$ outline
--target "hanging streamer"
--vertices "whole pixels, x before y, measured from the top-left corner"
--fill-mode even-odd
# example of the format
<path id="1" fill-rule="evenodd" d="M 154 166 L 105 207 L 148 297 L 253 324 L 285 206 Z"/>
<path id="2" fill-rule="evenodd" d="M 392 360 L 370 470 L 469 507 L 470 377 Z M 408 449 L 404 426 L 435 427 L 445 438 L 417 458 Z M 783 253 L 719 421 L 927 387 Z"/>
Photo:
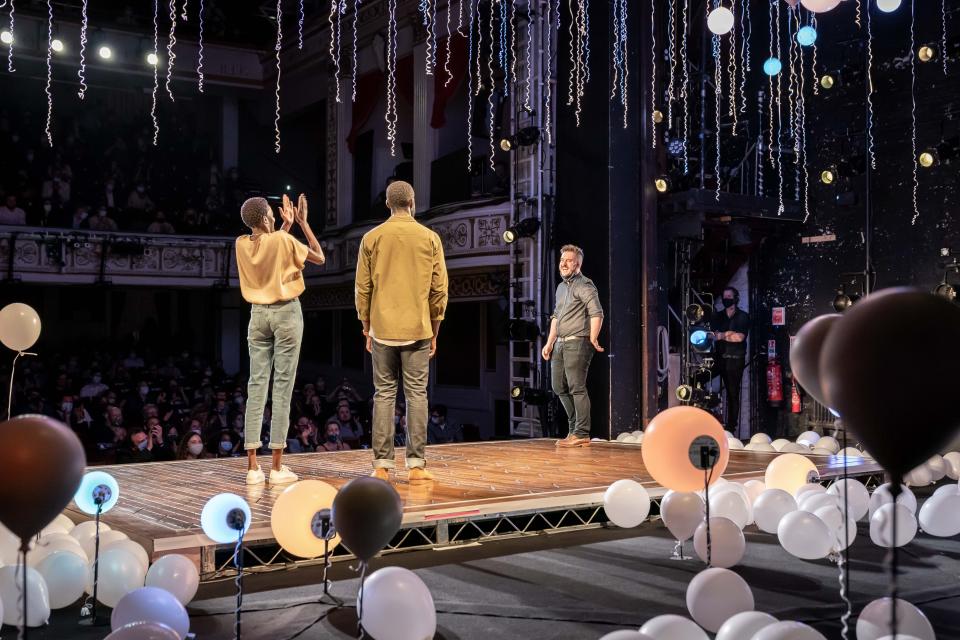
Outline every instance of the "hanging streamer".
<path id="1" fill-rule="evenodd" d="M 436 8 L 435 4 L 437 0 L 422 0 L 420 7 L 423 14 L 423 24 L 426 28 L 427 41 L 426 39 L 427 49 L 425 60 L 425 69 L 426 75 L 433 75 L 436 57 L 436 34 L 435 30 L 436 14 Z"/>
<path id="2" fill-rule="evenodd" d="M 331 0 L 328 19 L 330 30 L 329 55 L 335 66 L 334 74 L 335 82 L 335 102 L 340 103 L 340 53 L 341 49 L 340 42 L 340 27 L 341 21 L 339 15 L 340 0 Z"/>
<path id="3" fill-rule="evenodd" d="M 189 21 L 188 20 L 188 0 L 184 0 L 183 6 L 182 8 L 181 19 L 185 22 Z"/>
<path id="4" fill-rule="evenodd" d="M 304 43 L 303 36 L 304 18 L 305 14 L 304 5 L 304 0 L 299 0 L 298 11 L 298 50 L 302 50 Z"/>
<path id="5" fill-rule="evenodd" d="M 867 19 L 867 53 L 868 57 L 866 74 L 867 84 L 867 104 L 868 108 L 867 121 L 867 145 L 871 168 L 876 170 L 876 159 L 874 147 L 873 127 L 874 123 L 874 109 L 872 97 L 874 90 L 872 79 L 873 58 L 872 35 L 872 20 L 871 13 L 868 6 L 866 13 Z"/>
<path id="6" fill-rule="evenodd" d="M 153 65 L 153 80 L 152 95 L 151 116 L 153 127 L 153 147 L 158 146 L 159 124 L 157 114 L 157 97 L 159 86 L 158 64 Z M 153 22 L 153 52 L 155 59 L 158 55 L 159 47 L 159 0 L 153 0 L 154 9 Z"/>
<path id="7" fill-rule="evenodd" d="M 282 0 L 277 0 L 276 14 L 277 34 L 275 47 L 276 67 L 277 73 L 275 89 L 275 153 L 279 155 L 281 147 L 280 124 L 280 93 L 281 65 L 280 56 L 282 45 Z"/>
<path id="8" fill-rule="evenodd" d="M 514 52 L 516 45 L 516 9 L 513 1 L 509 0 L 509 9 L 507 17 L 509 25 L 509 33 L 508 54 L 510 61 L 510 72 L 509 77 L 516 83 L 516 56 Z M 509 93 L 509 84 L 507 84 L 507 90 Z"/>
<path id="9" fill-rule="evenodd" d="M 628 48 L 627 17 L 628 19 L 628 0 L 619 0 L 621 4 L 621 8 L 619 12 L 620 22 L 621 54 L 623 58 L 623 64 L 622 73 L 620 79 L 621 86 L 620 90 L 623 108 L 623 128 L 626 129 L 628 125 L 629 99 L 628 93 L 629 77 L 629 60 L 627 56 Z"/>
<path id="10" fill-rule="evenodd" d="M 736 137 L 738 124 L 737 97 L 737 76 L 738 72 L 736 39 L 737 35 L 737 29 L 732 29 L 729 35 L 728 70 L 728 76 L 730 84 L 728 115 L 732 118 L 732 135 Z M 736 0 L 732 0 L 731 5 L 731 11 L 736 14 L 737 5 Z"/>
<path id="11" fill-rule="evenodd" d="M 396 157 L 397 113 L 396 83 L 397 43 L 397 21 L 396 17 L 397 5 L 397 0 L 388 0 L 388 34 L 387 57 L 387 106 L 385 114 L 385 119 L 387 127 L 387 136 L 390 143 L 391 157 Z"/>
<path id="12" fill-rule="evenodd" d="M 582 24 L 584 47 L 584 82 L 589 84 L 590 78 L 590 51 L 589 4 L 590 0 L 581 0 L 581 12 L 583 17 Z"/>
<path id="13" fill-rule="evenodd" d="M 481 8 L 478 0 L 477 1 L 476 11 L 477 15 L 477 45 L 476 68 L 475 75 L 477 82 L 477 86 L 474 95 L 479 96 L 484 86 L 481 64 L 482 53 L 483 49 L 483 29 Z"/>
<path id="14" fill-rule="evenodd" d="M 557 2 L 559 8 L 559 0 L 547 0 L 546 5 L 546 18 L 541 24 L 541 37 L 545 50 L 544 55 L 547 63 L 544 71 L 541 57 L 540 71 L 542 84 L 545 88 L 544 105 L 544 118 L 545 132 L 548 144 L 552 144 L 552 97 L 554 53 L 552 28 L 553 12 L 553 1 Z"/>
<path id="15" fill-rule="evenodd" d="M 465 37 L 465 35 L 462 31 L 464 24 L 463 5 L 466 0 L 458 0 L 458 17 L 457 32 L 459 36 Z M 529 10 L 529 3 L 528 8 Z"/>
<path id="16" fill-rule="evenodd" d="M 81 14 L 82 20 L 80 35 L 80 65 L 78 71 L 78 75 L 80 84 L 80 88 L 78 94 L 79 99 L 84 100 L 87 87 L 85 73 L 86 69 L 85 52 L 87 41 L 87 35 L 88 19 L 87 14 L 88 0 L 82 0 Z"/>
<path id="17" fill-rule="evenodd" d="M 815 40 L 812 46 L 812 80 L 813 78 L 812 86 L 814 95 L 819 95 L 819 86 L 817 68 L 817 45 Z M 811 25 L 816 31 L 817 27 L 817 22 L 815 14 L 811 19 Z"/>
<path id="18" fill-rule="evenodd" d="M 773 80 L 773 76 L 768 74 L 768 121 L 767 140 L 768 160 L 771 167 L 776 167 L 774 152 L 774 141 L 773 137 L 774 125 L 774 108 L 775 98 Z M 769 40 L 769 58 L 775 57 L 775 37 L 777 37 L 774 24 L 774 5 L 770 4 L 768 14 Z"/>
<path id="19" fill-rule="evenodd" d="M 15 9 L 14 0 L 9 0 L 10 8 L 8 30 L 12 37 L 15 33 L 14 29 L 15 25 Z M 13 62 L 13 57 L 15 41 L 15 37 L 13 37 L 8 47 L 8 71 L 12 73 L 16 71 Z"/>
<path id="20" fill-rule="evenodd" d="M 468 57 L 467 60 L 467 124 L 466 128 L 467 142 L 467 164 L 468 174 L 472 174 L 472 153 L 473 123 L 474 105 L 473 82 L 474 78 L 472 61 L 474 53 L 474 7 L 472 3 L 469 7 Z M 461 7 L 463 2 L 465 0 L 461 0 Z"/>
<path id="21" fill-rule="evenodd" d="M 677 12 L 675 9 L 675 0 L 668 0 L 668 18 L 667 22 L 669 31 L 668 41 L 669 75 L 667 90 L 667 129 L 669 130 L 673 122 L 672 112 L 675 95 L 676 55 L 676 30 Z"/>
<path id="22" fill-rule="evenodd" d="M 447 76 L 443 86 L 447 87 L 452 80 L 452 73 L 449 66 L 451 54 L 452 33 L 451 32 L 451 11 L 450 4 L 449 2 L 445 12 L 446 16 L 446 40 L 444 62 L 443 68 Z"/>
<path id="23" fill-rule="evenodd" d="M 354 0 L 354 10 L 352 26 L 352 88 L 351 101 L 355 103 L 357 92 L 358 47 L 358 19 L 360 7 L 362 0 Z"/>
<path id="24" fill-rule="evenodd" d="M 912 172 L 912 193 L 913 215 L 910 225 L 915 225 L 920 213 L 919 209 L 918 196 L 919 183 L 918 176 L 917 131 L 917 115 L 915 85 L 916 81 L 915 56 L 915 0 L 910 0 L 910 47 L 909 51 L 911 82 L 911 142 L 912 156 L 911 160 Z"/>
<path id="25" fill-rule="evenodd" d="M 720 37 L 714 34 L 712 37 L 712 48 L 715 73 L 714 77 L 715 99 L 715 176 L 716 180 L 715 197 L 715 201 L 719 202 L 721 187 L 721 179 L 720 175 L 721 167 L 721 109 L 723 80 Z"/>
<path id="26" fill-rule="evenodd" d="M 487 61 L 489 88 L 490 89 L 487 96 L 487 110 L 489 151 L 488 160 L 491 170 L 495 170 L 495 153 L 494 130 L 495 119 L 493 99 L 496 87 L 495 83 L 494 74 L 495 45 L 497 41 L 495 37 L 495 22 L 494 18 L 496 14 L 495 6 L 492 2 L 489 7 L 489 25 L 490 51 Z M 507 0 L 493 0 L 498 4 Z"/>
<path id="27" fill-rule="evenodd" d="M 810 217 L 809 196 L 809 169 L 807 155 L 807 138 L 806 121 L 804 55 L 802 46 L 799 53 L 800 70 L 799 94 L 798 103 L 798 122 L 797 130 L 800 138 L 798 147 L 798 160 L 802 167 L 803 181 L 802 200 L 805 214 L 804 223 Z M 817 86 L 815 80 L 813 86 Z"/>
<path id="28" fill-rule="evenodd" d="M 687 43 L 689 27 L 689 18 L 688 13 L 690 0 L 682 0 L 684 4 L 682 15 L 682 41 L 680 49 L 681 59 L 681 63 L 683 70 L 683 82 L 681 92 L 681 96 L 683 111 L 683 144 L 682 148 L 683 154 L 683 159 L 684 175 L 689 175 L 689 85 L 690 81 L 689 76 L 689 61 L 687 49 Z"/>
<path id="29" fill-rule="evenodd" d="M 498 59 L 501 71 L 504 75 L 503 86 L 504 96 L 509 96 L 510 78 L 508 59 L 509 55 L 508 35 L 507 12 L 507 4 L 512 4 L 512 0 L 499 0 L 500 4 L 500 24 L 499 37 L 500 47 Z"/>
<path id="30" fill-rule="evenodd" d="M 170 28 L 167 47 L 168 58 L 167 63 L 167 71 L 165 87 L 171 101 L 175 100 L 171 85 L 172 76 L 176 55 L 174 52 L 174 47 L 176 43 L 176 38 L 175 33 L 177 21 L 176 6 L 176 0 L 170 0 L 169 4 Z"/>
<path id="31" fill-rule="evenodd" d="M 861 4 L 861 0 L 856 0 L 856 10 L 855 23 L 859 30 L 861 26 L 861 15 L 862 11 Z"/>
<path id="32" fill-rule="evenodd" d="M 526 6 L 527 28 L 526 67 L 526 75 L 524 97 L 524 109 L 528 114 L 533 112 L 531 101 L 532 79 L 532 74 L 533 34 L 533 25 L 532 2 L 528 1 Z"/>
<path id="33" fill-rule="evenodd" d="M 942 67 L 944 75 L 947 75 L 948 71 L 947 38 L 947 34 L 948 30 L 947 25 L 948 18 L 946 6 L 946 0 L 941 0 L 941 17 L 942 21 L 941 28 L 941 53 Z"/>
<path id="34" fill-rule="evenodd" d="M 651 2 L 650 9 L 650 14 L 651 20 L 650 24 L 651 46 L 651 82 L 650 98 L 651 138 L 651 144 L 652 148 L 656 148 L 657 144 L 656 123 L 657 104 L 656 74 L 657 68 L 656 31 L 656 19 L 655 10 L 656 2 Z"/>
<path id="35" fill-rule="evenodd" d="M 199 21 L 198 54 L 198 64 L 197 68 L 198 80 L 198 92 L 204 93 L 204 74 L 203 70 L 204 56 L 204 34 L 205 0 L 200 0 Z"/>
<path id="36" fill-rule="evenodd" d="M 53 100 L 51 91 L 52 81 L 52 57 L 53 51 L 52 47 L 53 33 L 53 13 L 52 0 L 47 0 L 47 8 L 48 16 L 47 33 L 48 37 L 46 57 L 47 74 L 45 91 L 47 100 L 47 110 L 45 130 L 48 146 L 53 147 L 51 126 L 52 124 Z"/>
<path id="37" fill-rule="evenodd" d="M 570 22 L 568 29 L 571 44 L 570 49 L 570 62 L 571 66 L 568 83 L 568 93 L 567 106 L 574 106 L 575 112 L 576 126 L 580 127 L 580 118 L 582 110 L 582 98 L 584 94 L 587 69 L 586 19 L 585 15 L 586 9 L 585 0 L 568 0 L 568 7 L 570 15 Z"/>
<path id="38" fill-rule="evenodd" d="M 782 129 L 782 125 L 783 121 L 782 116 L 782 73 L 778 73 L 776 77 L 776 84 L 777 130 L 776 134 L 777 148 L 776 160 L 778 171 L 778 217 L 785 211 L 784 202 L 784 175 L 782 159 L 783 142 Z M 781 24 L 780 3 L 776 2 L 776 56 L 778 60 L 782 60 L 782 52 L 780 36 L 781 30 Z"/>

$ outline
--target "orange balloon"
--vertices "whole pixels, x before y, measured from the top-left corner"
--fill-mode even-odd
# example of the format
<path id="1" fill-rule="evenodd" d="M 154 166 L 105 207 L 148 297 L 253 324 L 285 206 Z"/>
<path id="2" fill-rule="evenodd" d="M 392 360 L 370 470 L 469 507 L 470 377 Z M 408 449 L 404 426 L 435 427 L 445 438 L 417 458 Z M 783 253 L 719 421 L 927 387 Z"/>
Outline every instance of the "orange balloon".
<path id="1" fill-rule="evenodd" d="M 659 413 L 645 429 L 642 447 L 643 462 L 650 475 L 663 487 L 680 492 L 693 492 L 704 488 L 705 474 L 704 470 L 695 466 L 690 457 L 691 446 L 696 456 L 699 449 L 693 442 L 698 438 L 707 436 L 713 440 L 719 451 L 718 459 L 709 474 L 711 484 L 717 481 L 725 470 L 729 460 L 729 446 L 722 426 L 713 415 L 701 409 L 688 406 L 677 406 Z M 705 440 L 705 444 L 715 444 Z"/>
<path id="2" fill-rule="evenodd" d="M 322 481 L 309 479 L 297 482 L 289 486 L 276 498 L 271 515 L 271 529 L 278 544 L 289 553 L 303 558 L 314 558 L 324 555 L 324 541 L 314 532 L 313 527 L 315 515 L 322 509 L 330 509 L 337 494 L 336 488 Z M 340 542 L 340 536 L 335 536 L 329 541 L 328 548 L 331 552 Z"/>

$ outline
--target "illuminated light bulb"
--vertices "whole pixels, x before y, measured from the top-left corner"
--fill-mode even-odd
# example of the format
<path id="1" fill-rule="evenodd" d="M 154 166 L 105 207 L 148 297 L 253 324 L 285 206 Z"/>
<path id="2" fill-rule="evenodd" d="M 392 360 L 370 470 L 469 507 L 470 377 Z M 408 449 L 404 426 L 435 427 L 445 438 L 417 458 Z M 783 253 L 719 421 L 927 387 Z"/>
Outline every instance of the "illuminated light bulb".
<path id="1" fill-rule="evenodd" d="M 822 171 L 820 175 L 820 179 L 823 184 L 828 185 L 833 184 L 836 179 L 836 174 L 835 169 L 829 168 Z"/>
<path id="2" fill-rule="evenodd" d="M 925 168 L 929 168 L 936 164 L 936 155 L 933 151 L 925 150 L 920 154 L 918 158 L 918 162 L 921 166 Z"/>
<path id="3" fill-rule="evenodd" d="M 113 55 L 112 49 L 108 46 L 101 46 L 98 50 L 98 54 L 101 59 L 107 60 L 112 59 Z"/>
<path id="4" fill-rule="evenodd" d="M 655 179 L 654 184 L 656 190 L 660 193 L 666 193 L 670 188 L 670 182 L 668 178 L 664 176 L 662 176 Z"/>
<path id="5" fill-rule="evenodd" d="M 820 79 L 820 83 L 821 87 L 825 89 L 830 89 L 834 87 L 835 81 L 832 75 L 828 74 L 824 74 Z"/>
<path id="6" fill-rule="evenodd" d="M 770 57 L 764 62 L 763 67 L 764 72 L 769 76 L 774 76 L 780 73 L 782 69 L 782 63 L 778 58 L 774 57 Z"/>
<path id="7" fill-rule="evenodd" d="M 707 22 L 708 28 L 713 34 L 720 35 L 728 34 L 733 28 L 735 21 L 734 14 L 726 7 L 721 6 L 712 10 L 708 15 Z"/>
<path id="8" fill-rule="evenodd" d="M 149 52 L 146 57 L 147 64 L 151 66 L 157 66 L 159 63 L 159 59 L 156 53 Z"/>
<path id="9" fill-rule="evenodd" d="M 918 51 L 918 57 L 921 62 L 929 62 L 936 58 L 936 50 L 930 46 L 926 45 L 921 47 Z"/>
<path id="10" fill-rule="evenodd" d="M 53 39 L 51 42 L 51 48 L 54 52 L 58 53 L 62 53 L 64 50 L 64 43 L 59 39 Z"/>
<path id="11" fill-rule="evenodd" d="M 9 45 L 13 43 L 14 39 L 12 33 L 9 31 L 5 30 L 0 33 L 0 41 L 4 44 Z"/>
<path id="12" fill-rule="evenodd" d="M 662 122 L 664 118 L 663 113 L 659 110 L 654 110 L 653 115 L 653 121 L 658 124 Z"/>

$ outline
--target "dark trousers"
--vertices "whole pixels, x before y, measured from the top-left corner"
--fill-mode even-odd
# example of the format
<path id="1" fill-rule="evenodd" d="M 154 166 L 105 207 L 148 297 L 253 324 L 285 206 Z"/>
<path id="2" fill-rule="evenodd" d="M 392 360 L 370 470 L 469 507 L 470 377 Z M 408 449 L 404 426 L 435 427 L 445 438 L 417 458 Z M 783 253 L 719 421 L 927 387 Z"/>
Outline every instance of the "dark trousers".
<path id="1" fill-rule="evenodd" d="M 742 378 L 745 366 L 745 356 L 728 356 L 724 355 L 719 358 L 718 366 L 721 379 L 726 392 L 726 412 L 727 416 L 726 425 L 727 429 L 736 434 L 739 423 L 739 417 L 741 402 L 741 390 Z"/>
<path id="2" fill-rule="evenodd" d="M 394 420 L 398 385 L 401 375 L 403 380 L 407 422 L 406 447 L 406 464 L 408 468 L 424 467 L 428 411 L 427 388 L 428 384 L 431 340 L 425 339 L 406 346 L 387 346 L 373 340 L 372 353 L 373 375 L 375 389 L 372 424 L 372 445 L 375 456 L 373 468 L 394 468 L 395 425 Z"/>
<path id="3" fill-rule="evenodd" d="M 569 433 L 581 437 L 590 437 L 591 423 L 590 412 L 591 406 L 586 387 L 587 372 L 595 349 L 585 337 L 556 343 L 553 351 L 551 369 L 552 386 L 567 414 L 569 425 Z"/>

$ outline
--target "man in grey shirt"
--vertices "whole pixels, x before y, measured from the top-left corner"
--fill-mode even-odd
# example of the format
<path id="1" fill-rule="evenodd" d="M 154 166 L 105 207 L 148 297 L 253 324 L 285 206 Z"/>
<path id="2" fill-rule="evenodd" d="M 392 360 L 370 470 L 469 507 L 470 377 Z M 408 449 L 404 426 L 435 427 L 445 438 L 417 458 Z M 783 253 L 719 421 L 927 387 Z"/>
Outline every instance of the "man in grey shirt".
<path id="1" fill-rule="evenodd" d="M 566 245 L 562 247 L 559 268 L 562 282 L 558 285 L 554 312 L 551 316 L 550 332 L 542 351 L 542 357 L 548 361 L 553 357 L 552 372 L 552 386 L 568 416 L 569 430 L 567 437 L 555 443 L 561 447 L 574 447 L 589 446 L 591 425 L 590 402 L 586 387 L 587 372 L 594 352 L 604 352 L 597 340 L 604 317 L 597 290 L 592 281 L 581 273 L 583 250 L 574 245 Z"/>

